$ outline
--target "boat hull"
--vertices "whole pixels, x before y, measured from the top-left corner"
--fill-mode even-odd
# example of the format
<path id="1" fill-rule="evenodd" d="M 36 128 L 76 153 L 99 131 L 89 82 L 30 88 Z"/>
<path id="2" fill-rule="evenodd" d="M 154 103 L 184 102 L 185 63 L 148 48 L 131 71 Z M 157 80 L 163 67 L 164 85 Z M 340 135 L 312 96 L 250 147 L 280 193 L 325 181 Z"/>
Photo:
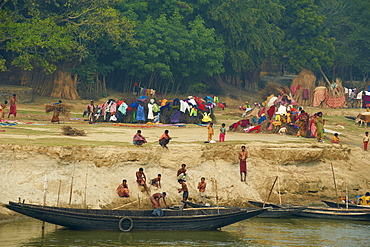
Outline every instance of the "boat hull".
<path id="1" fill-rule="evenodd" d="M 94 230 L 139 231 L 152 231 L 191 230 L 214 230 L 255 216 L 264 212 L 266 210 L 255 210 L 251 209 L 245 210 L 229 209 L 215 210 L 217 209 L 197 210 L 163 210 L 165 216 L 161 217 L 152 216 L 152 210 L 110 210 L 88 209 L 76 209 L 53 207 L 44 207 L 36 205 L 9 202 L 6 206 L 7 208 L 24 215 L 50 223 L 77 230 Z"/>
<path id="2" fill-rule="evenodd" d="M 295 214 L 296 216 L 312 218 L 326 219 L 339 220 L 344 220 L 365 221 L 370 221 L 370 210 L 368 209 L 339 209 L 333 208 L 313 207 L 308 207 L 306 208 L 300 212 Z"/>
<path id="3" fill-rule="evenodd" d="M 369 209 L 370 211 L 370 206 L 363 205 L 359 205 L 350 203 L 348 203 L 348 208 L 355 209 Z M 338 208 L 338 203 L 334 202 L 328 201 L 323 200 L 322 202 L 323 202 L 330 207 L 334 208 Z M 345 203 L 339 203 L 339 208 L 347 208 L 347 204 Z"/>
<path id="4" fill-rule="evenodd" d="M 274 207 L 276 208 L 270 207 L 266 207 L 267 211 L 263 212 L 255 217 L 266 218 L 288 218 L 292 216 L 297 213 L 301 212 L 305 207 L 284 208 L 280 208 Z M 194 208 L 217 208 L 217 206 L 211 205 L 205 206 L 207 205 L 195 203 L 187 201 L 181 201 L 184 203 Z M 226 207 L 220 207 L 223 208 L 228 208 Z"/>

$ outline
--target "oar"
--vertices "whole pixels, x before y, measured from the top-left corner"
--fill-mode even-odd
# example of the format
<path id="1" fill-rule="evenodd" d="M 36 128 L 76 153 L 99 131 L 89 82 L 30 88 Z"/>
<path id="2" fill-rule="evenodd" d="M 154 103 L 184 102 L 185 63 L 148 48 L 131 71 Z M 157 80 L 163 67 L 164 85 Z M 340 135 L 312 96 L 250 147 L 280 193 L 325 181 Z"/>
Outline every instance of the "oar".
<path id="1" fill-rule="evenodd" d="M 336 194 L 337 205 L 338 209 L 340 207 L 339 205 L 339 201 L 337 188 L 335 176 L 332 162 L 331 161 L 331 166 L 333 177 L 335 190 Z"/>
<path id="2" fill-rule="evenodd" d="M 88 165 L 87 163 L 86 174 L 85 183 L 84 198 L 84 205 L 86 209 L 87 207 L 87 189 L 88 173 Z"/>
<path id="3" fill-rule="evenodd" d="M 271 188 L 268 196 L 267 199 L 263 204 L 263 209 L 264 207 L 266 202 L 268 202 L 271 195 L 273 189 L 278 178 L 278 176 L 276 176 L 276 177 Z"/>

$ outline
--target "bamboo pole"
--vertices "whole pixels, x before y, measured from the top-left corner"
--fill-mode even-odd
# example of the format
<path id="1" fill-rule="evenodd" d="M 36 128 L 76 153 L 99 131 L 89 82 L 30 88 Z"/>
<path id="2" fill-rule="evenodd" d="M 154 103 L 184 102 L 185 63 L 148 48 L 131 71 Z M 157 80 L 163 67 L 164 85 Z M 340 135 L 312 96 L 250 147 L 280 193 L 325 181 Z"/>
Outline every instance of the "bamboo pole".
<path id="1" fill-rule="evenodd" d="M 279 204 L 282 204 L 281 196 L 280 189 L 280 182 L 279 171 L 279 167 L 277 163 L 277 173 L 278 181 L 277 179 L 278 185 L 278 192 L 279 200 Z"/>
<path id="2" fill-rule="evenodd" d="M 48 186 L 48 182 L 46 174 L 44 176 L 44 189 L 43 202 L 43 206 L 47 205 L 46 204 L 46 197 Z"/>
<path id="3" fill-rule="evenodd" d="M 339 201 L 337 187 L 335 176 L 335 175 L 332 162 L 331 161 L 331 166 L 334 183 L 334 186 L 336 194 L 337 205 L 338 209 L 340 207 L 339 205 Z"/>
<path id="4" fill-rule="evenodd" d="M 59 205 L 60 196 L 61 186 L 61 180 L 59 180 L 58 194 L 56 206 L 58 207 Z"/>
<path id="5" fill-rule="evenodd" d="M 134 203 L 138 202 L 140 200 L 137 200 L 126 204 L 119 207 L 114 208 L 111 210 L 117 210 L 117 209 L 125 207 Z"/>
<path id="6" fill-rule="evenodd" d="M 86 172 L 85 182 L 84 195 L 84 205 L 86 209 L 87 207 L 87 189 L 88 173 L 88 165 L 87 163 Z"/>
<path id="7" fill-rule="evenodd" d="M 268 202 L 271 195 L 273 189 L 278 178 L 278 176 L 276 176 L 276 177 L 271 188 L 268 196 L 267 199 L 263 204 L 263 209 L 264 207 L 266 202 Z"/>
<path id="8" fill-rule="evenodd" d="M 72 174 L 71 183 L 70 190 L 69 203 L 69 207 L 71 207 L 72 198 L 73 188 L 74 179 L 75 171 L 75 164 L 74 162 L 74 166 Z"/>
<path id="9" fill-rule="evenodd" d="M 214 179 L 215 183 L 216 197 L 216 203 L 218 211 L 218 214 L 220 214 L 219 210 L 218 195 L 218 188 L 217 181 L 218 180 Z"/>

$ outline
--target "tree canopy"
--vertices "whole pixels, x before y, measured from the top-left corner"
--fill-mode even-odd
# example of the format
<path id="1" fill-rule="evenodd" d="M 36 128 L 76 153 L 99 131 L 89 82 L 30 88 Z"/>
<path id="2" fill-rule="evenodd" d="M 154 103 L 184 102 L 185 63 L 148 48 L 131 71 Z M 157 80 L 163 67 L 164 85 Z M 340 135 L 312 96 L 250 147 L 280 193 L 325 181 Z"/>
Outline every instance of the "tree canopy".
<path id="1" fill-rule="evenodd" d="M 295 73 L 302 69 L 309 69 L 315 72 L 324 71 L 331 77 L 340 77 L 346 80 L 367 80 L 370 70 L 370 62 L 368 58 L 370 54 L 370 31 L 369 24 L 370 2 L 366 0 L 262 0 L 258 1 L 248 0 L 163 0 L 79 0 L 9 0 L 0 2 L 0 71 L 7 71 L 16 68 L 29 71 L 43 70 L 45 74 L 55 74 L 57 70 L 69 71 L 78 82 L 80 93 L 100 93 L 107 87 L 122 91 L 130 91 L 134 82 L 138 82 L 143 86 L 154 88 L 162 92 L 184 93 L 198 85 L 209 85 L 216 82 L 215 78 L 222 78 L 223 82 L 243 86 L 249 90 L 256 90 L 261 66 L 269 60 L 281 65 L 285 65 L 288 71 Z"/>

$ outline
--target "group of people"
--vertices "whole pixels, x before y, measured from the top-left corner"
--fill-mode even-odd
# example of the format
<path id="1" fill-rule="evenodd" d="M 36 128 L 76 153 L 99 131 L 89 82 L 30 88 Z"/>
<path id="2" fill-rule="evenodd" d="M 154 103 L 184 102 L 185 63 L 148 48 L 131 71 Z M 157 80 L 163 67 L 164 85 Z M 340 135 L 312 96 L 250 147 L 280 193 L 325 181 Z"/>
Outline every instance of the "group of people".
<path id="1" fill-rule="evenodd" d="M 193 96 L 189 96 L 185 99 L 182 100 L 177 98 L 172 100 L 164 99 L 158 100 L 154 98 L 147 98 L 147 96 L 141 96 L 137 98 L 126 100 L 119 100 L 109 99 L 104 103 L 100 105 L 95 105 L 95 101 L 91 101 L 86 110 L 84 111 L 83 116 L 87 116 L 90 123 L 101 121 L 121 122 L 132 123 L 145 123 L 149 122 L 156 123 L 198 123 L 202 122 L 205 117 L 212 119 L 212 109 L 216 107 L 224 108 L 226 104 L 218 102 L 218 97 L 214 96 L 208 96 L 204 98 L 200 98 Z"/>
<path id="2" fill-rule="evenodd" d="M 140 186 L 142 186 L 149 197 L 153 207 L 156 209 L 161 208 L 160 199 L 162 199 L 165 207 L 169 207 L 168 206 L 165 199 L 167 194 L 166 192 L 159 193 L 155 193 L 150 196 L 150 189 L 148 188 L 146 176 L 143 168 L 139 168 L 139 169 L 136 173 L 136 183 Z M 182 200 L 184 201 L 188 200 L 189 196 L 189 191 L 186 183 L 186 179 L 187 173 L 186 164 L 182 164 L 180 169 L 178 169 L 176 177 L 178 182 L 181 186 L 181 188 L 178 188 L 178 193 L 182 193 Z M 205 191 L 207 185 L 205 181 L 205 177 L 202 177 L 200 182 L 198 183 L 197 188 L 199 192 L 199 196 L 198 203 L 205 203 Z M 125 178 L 116 190 L 119 197 L 130 197 L 130 192 L 128 188 L 127 181 Z M 157 188 L 161 188 L 161 181 L 162 175 L 158 173 L 157 177 L 150 180 L 149 185 Z M 186 207 L 186 205 L 183 206 Z"/>
<path id="3" fill-rule="evenodd" d="M 168 149 L 168 147 L 167 145 L 171 139 L 171 138 L 169 135 L 169 130 L 165 130 L 163 134 L 161 136 L 158 141 L 160 146 L 164 148 Z M 133 140 L 133 144 L 137 146 L 141 146 L 145 143 L 147 143 L 146 138 L 141 134 L 141 130 L 137 130 L 137 133 L 134 135 Z"/>
<path id="4" fill-rule="evenodd" d="M 8 118 L 10 118 L 11 115 L 13 115 L 15 119 L 17 115 L 17 109 L 16 104 L 18 100 L 17 99 L 16 94 L 12 94 L 14 95 L 10 98 L 10 109 L 8 114 Z M 8 102 L 6 99 L 4 102 L 0 104 L 0 120 L 4 119 L 5 117 L 5 110 L 7 107 Z"/>

